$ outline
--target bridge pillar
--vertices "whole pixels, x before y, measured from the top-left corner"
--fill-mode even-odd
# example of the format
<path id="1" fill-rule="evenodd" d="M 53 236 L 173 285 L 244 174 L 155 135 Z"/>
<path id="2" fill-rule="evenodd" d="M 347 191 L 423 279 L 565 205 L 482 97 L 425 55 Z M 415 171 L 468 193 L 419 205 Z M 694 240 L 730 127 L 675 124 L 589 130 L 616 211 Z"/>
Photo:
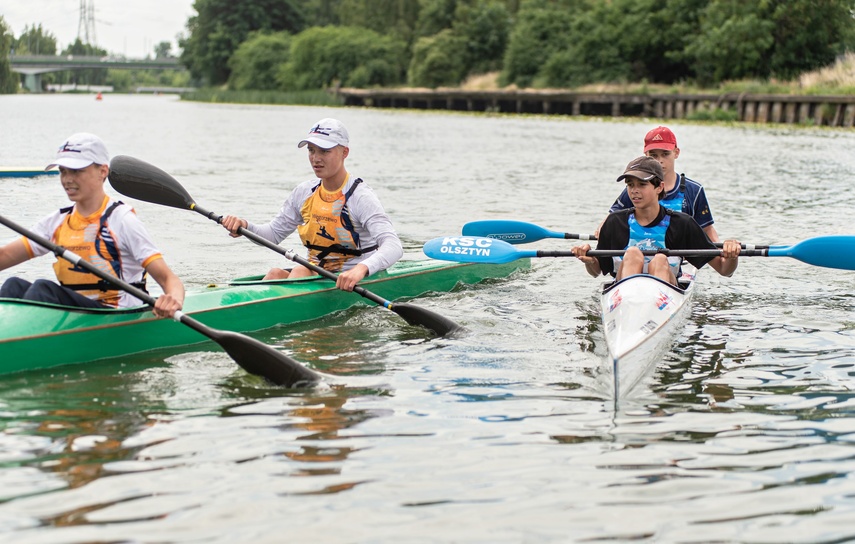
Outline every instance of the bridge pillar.
<path id="1" fill-rule="evenodd" d="M 24 87 L 32 93 L 42 93 L 41 78 L 41 74 L 25 74 Z"/>

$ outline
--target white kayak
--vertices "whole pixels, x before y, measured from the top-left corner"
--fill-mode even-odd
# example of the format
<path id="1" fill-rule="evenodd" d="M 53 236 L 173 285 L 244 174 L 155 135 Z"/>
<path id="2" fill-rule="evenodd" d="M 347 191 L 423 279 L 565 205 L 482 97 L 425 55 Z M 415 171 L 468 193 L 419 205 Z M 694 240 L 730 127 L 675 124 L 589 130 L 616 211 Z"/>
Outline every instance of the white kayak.
<path id="1" fill-rule="evenodd" d="M 687 263 L 683 263 L 683 273 L 677 286 L 648 275 L 633 275 L 606 286 L 603 291 L 601 299 L 603 327 L 612 368 L 615 399 L 623 398 L 652 372 L 665 353 L 669 351 L 675 337 L 682 329 L 689 314 L 697 270 Z"/>

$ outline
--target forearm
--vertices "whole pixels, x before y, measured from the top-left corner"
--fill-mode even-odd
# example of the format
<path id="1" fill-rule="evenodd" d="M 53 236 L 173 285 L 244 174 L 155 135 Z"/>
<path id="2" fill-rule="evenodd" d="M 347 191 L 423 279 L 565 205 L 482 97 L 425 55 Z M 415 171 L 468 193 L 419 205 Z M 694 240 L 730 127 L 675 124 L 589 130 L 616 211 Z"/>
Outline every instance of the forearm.
<path id="1" fill-rule="evenodd" d="M 705 233 L 711 242 L 716 243 L 720 242 L 719 237 L 714 225 L 709 225 L 703 228 Z"/>
<path id="2" fill-rule="evenodd" d="M 165 294 L 169 294 L 182 305 L 185 297 L 185 289 L 182 281 L 174 274 L 170 274 L 161 286 Z"/>
<path id="3" fill-rule="evenodd" d="M 720 275 L 729 277 L 733 275 L 738 266 L 738 258 L 731 258 L 727 259 L 722 257 L 716 257 L 710 264 Z"/>
<path id="4" fill-rule="evenodd" d="M 0 248 L 0 270 L 4 270 L 29 260 L 31 256 L 22 240 L 18 239 Z"/>
<path id="5" fill-rule="evenodd" d="M 595 258 L 590 262 L 585 262 L 585 269 L 591 276 L 596 278 L 602 274 L 602 270 L 600 266 L 599 261 Z"/>
<path id="6" fill-rule="evenodd" d="M 183 283 L 171 270 L 167 265 L 163 258 L 158 258 L 149 264 L 146 268 L 147 271 L 163 290 L 163 294 L 156 299 L 153 311 L 155 315 L 162 318 L 167 317 L 174 317 L 175 312 L 182 309 L 185 295 Z"/>
<path id="7" fill-rule="evenodd" d="M 398 261 L 403 255 L 403 249 L 399 238 L 393 233 L 389 233 L 379 237 L 378 242 L 378 249 L 367 258 L 359 263 L 367 267 L 369 276 L 381 270 L 384 270 Z"/>

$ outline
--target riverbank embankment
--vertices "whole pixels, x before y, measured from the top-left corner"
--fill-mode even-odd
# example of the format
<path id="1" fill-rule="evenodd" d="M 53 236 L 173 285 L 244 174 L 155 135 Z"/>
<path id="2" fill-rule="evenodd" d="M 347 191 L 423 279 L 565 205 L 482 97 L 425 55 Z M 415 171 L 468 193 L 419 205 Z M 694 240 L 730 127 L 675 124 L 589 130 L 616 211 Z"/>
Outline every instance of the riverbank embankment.
<path id="1" fill-rule="evenodd" d="M 668 119 L 683 119 L 716 118 L 715 112 L 729 114 L 733 120 L 745 122 L 795 124 L 852 128 L 855 123 L 855 95 L 799 95 L 735 93 L 713 94 L 644 94 L 572 92 L 553 90 L 503 90 L 415 89 L 364 89 L 342 88 L 335 91 L 345 105 L 384 108 L 434 109 L 504 113 L 628 117 L 654 117 Z"/>

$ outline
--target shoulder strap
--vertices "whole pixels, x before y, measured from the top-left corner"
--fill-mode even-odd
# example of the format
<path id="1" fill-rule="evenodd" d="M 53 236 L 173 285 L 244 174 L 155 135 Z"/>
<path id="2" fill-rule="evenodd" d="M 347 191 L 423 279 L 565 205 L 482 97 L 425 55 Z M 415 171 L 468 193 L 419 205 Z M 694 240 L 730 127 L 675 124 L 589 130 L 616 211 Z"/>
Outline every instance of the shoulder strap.
<path id="1" fill-rule="evenodd" d="M 123 204 L 120 200 L 109 206 L 102 215 L 100 219 L 99 231 L 96 237 L 96 251 L 100 252 L 102 244 L 110 255 L 110 264 L 118 278 L 122 278 L 119 252 L 108 226 L 108 219 L 113 212 L 118 206 Z"/>
<path id="2" fill-rule="evenodd" d="M 361 178 L 357 178 L 354 182 L 353 184 L 346 194 L 344 195 L 345 199 L 345 204 L 346 206 L 347 199 L 352 195 L 355 190 L 363 181 Z"/>

